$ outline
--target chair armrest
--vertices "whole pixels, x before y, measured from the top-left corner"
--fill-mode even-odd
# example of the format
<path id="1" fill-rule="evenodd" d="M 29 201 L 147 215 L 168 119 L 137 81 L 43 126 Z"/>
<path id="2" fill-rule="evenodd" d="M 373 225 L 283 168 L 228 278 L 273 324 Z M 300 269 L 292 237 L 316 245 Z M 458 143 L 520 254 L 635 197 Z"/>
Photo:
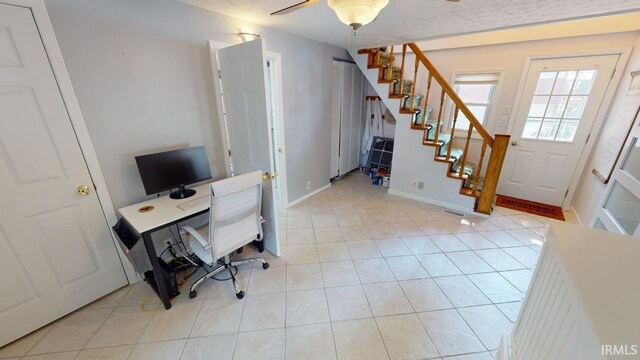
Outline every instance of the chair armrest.
<path id="1" fill-rule="evenodd" d="M 207 240 L 197 231 L 190 226 L 185 226 L 181 227 L 183 229 L 188 233 L 196 240 L 201 244 L 204 249 L 209 249 L 211 246 Z"/>

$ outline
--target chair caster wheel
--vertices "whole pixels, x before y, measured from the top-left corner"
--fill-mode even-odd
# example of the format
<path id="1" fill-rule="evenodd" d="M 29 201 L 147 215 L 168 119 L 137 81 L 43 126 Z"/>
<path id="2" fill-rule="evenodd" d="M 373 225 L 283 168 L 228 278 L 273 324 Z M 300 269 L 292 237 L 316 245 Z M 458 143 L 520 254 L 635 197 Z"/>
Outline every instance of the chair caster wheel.
<path id="1" fill-rule="evenodd" d="M 244 291 L 239 291 L 241 292 L 236 293 L 236 297 L 239 299 L 242 299 L 243 298 L 245 294 Z"/>
<path id="2" fill-rule="evenodd" d="M 269 264 L 265 262 L 265 263 L 262 264 L 263 269 L 266 269 L 264 270 L 268 269 L 270 265 Z"/>
<path id="3" fill-rule="evenodd" d="M 194 290 L 195 291 L 190 291 L 189 294 L 189 298 L 192 299 L 196 297 L 197 296 L 197 292 Z"/>

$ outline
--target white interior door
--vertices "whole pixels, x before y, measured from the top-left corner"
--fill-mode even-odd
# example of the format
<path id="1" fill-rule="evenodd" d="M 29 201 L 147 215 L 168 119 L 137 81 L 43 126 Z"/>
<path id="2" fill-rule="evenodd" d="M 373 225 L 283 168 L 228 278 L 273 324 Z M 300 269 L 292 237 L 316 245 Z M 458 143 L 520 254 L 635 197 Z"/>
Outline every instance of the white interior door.
<path id="1" fill-rule="evenodd" d="M 234 174 L 242 174 L 258 170 L 269 175 L 263 184 L 262 215 L 265 220 L 263 227 L 265 248 L 275 255 L 279 257 L 279 248 L 275 191 L 271 178 L 274 168 L 272 157 L 273 151 L 269 115 L 269 105 L 267 99 L 267 77 L 266 60 L 263 38 L 217 50 L 217 60 L 221 76 L 222 99 L 225 115 L 225 124 L 229 145 L 231 161 Z"/>
<path id="2" fill-rule="evenodd" d="M 332 64 L 332 97 L 331 120 L 331 142 L 330 165 L 330 179 L 339 176 L 340 172 L 340 121 L 341 113 L 342 91 L 342 62 L 336 61 L 334 60 Z"/>
<path id="3" fill-rule="evenodd" d="M 0 253 L 3 257 L 0 263 L 0 325 L 0 346 L 12 341 L 125 285 L 127 281 L 106 221 L 93 187 L 92 182 L 30 9 L 0 3 L 0 200 Z M 82 197 L 76 190 L 79 185 L 89 185 L 90 194 Z"/>
<path id="4" fill-rule="evenodd" d="M 607 194 L 603 200 L 601 208 L 600 207 L 594 227 L 622 234 L 640 237 L 640 125 L 638 121 L 640 116 L 636 116 L 635 124 L 626 143 L 621 156 L 619 164 L 617 165 L 607 186 Z"/>
<path id="5" fill-rule="evenodd" d="M 340 176 L 343 176 L 353 168 L 350 167 L 351 163 L 350 150 L 352 146 L 352 124 L 353 119 L 354 89 L 354 80 L 355 66 L 351 66 L 347 63 L 343 62 L 341 64 L 343 68 L 342 75 L 342 92 L 341 111 L 340 134 L 340 151 L 339 170 Z"/>
<path id="6" fill-rule="evenodd" d="M 511 144 L 506 157 L 498 192 L 501 194 L 557 206 L 561 205 L 566 195 L 574 172 L 583 170 L 576 169 L 578 162 L 618 60 L 619 55 L 604 55 L 538 60 L 532 61 L 527 76 L 513 126 Z"/>
<path id="7" fill-rule="evenodd" d="M 352 112 L 350 124 L 351 129 L 350 134 L 351 138 L 349 152 L 349 163 L 348 172 L 359 167 L 360 159 L 360 148 L 362 137 L 362 127 L 364 96 L 364 78 L 362 73 L 359 69 L 356 64 L 348 64 L 354 68 L 353 76 L 352 103 Z"/>

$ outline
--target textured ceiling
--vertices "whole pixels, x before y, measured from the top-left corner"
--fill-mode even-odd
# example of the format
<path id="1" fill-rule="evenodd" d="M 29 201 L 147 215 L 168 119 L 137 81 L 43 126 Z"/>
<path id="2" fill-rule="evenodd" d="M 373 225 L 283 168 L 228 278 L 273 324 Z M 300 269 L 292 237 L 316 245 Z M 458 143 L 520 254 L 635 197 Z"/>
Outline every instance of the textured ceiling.
<path id="1" fill-rule="evenodd" d="M 405 42 L 411 40 L 416 41 L 439 37 L 550 22 L 625 12 L 640 11 L 640 0 L 462 0 L 456 3 L 443 0 L 390 0 L 389 5 L 381 11 L 376 21 L 361 28 L 357 35 L 357 47 Z M 299 0 L 178 0 L 186 3 L 254 23 L 282 30 L 343 47 L 349 47 L 351 41 L 349 28 L 340 22 L 324 0 L 310 6 L 286 15 L 270 16 L 269 13 L 301 1 Z"/>

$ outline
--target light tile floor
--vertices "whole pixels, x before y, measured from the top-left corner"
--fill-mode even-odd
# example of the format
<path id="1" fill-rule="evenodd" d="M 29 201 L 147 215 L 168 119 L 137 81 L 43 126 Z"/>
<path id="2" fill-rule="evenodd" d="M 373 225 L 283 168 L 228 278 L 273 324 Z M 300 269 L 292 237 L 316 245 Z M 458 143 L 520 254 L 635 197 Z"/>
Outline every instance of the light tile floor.
<path id="1" fill-rule="evenodd" d="M 471 216 L 462 218 L 443 212 L 441 208 L 387 195 L 384 188 L 372 186 L 364 175 L 355 173 L 335 182 L 332 187 L 299 204 L 280 212 L 282 256 L 278 258 L 262 253 L 272 266 L 266 271 L 258 265 L 240 268 L 238 278 L 247 295 L 243 300 L 236 300 L 230 283 L 211 280 L 200 286 L 196 299 L 189 299 L 186 286 L 169 311 L 165 311 L 145 282 L 125 287 L 19 340 L 0 349 L 0 358 L 47 359 L 408 359 L 492 359 L 502 333 L 511 331 L 532 274 L 548 224 L 547 219 L 499 207 L 489 219 Z M 241 256 L 255 256 L 254 251 L 247 247 Z"/>

